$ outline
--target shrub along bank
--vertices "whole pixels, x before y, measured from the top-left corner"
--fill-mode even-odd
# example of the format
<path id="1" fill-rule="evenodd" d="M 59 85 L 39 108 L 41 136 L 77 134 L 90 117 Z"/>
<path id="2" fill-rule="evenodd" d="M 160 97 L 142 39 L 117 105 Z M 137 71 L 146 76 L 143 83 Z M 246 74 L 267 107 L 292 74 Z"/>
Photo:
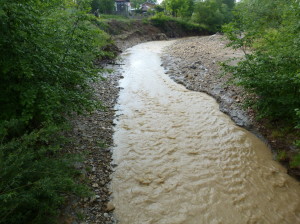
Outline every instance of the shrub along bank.
<path id="1" fill-rule="evenodd" d="M 90 1 L 56 0 L 52 1 L 34 0 L 19 0 L 13 1 L 3 0 L 0 4 L 0 15 L 1 19 L 0 28 L 0 87 L 1 91 L 0 104 L 0 223 L 50 223 L 55 222 L 60 208 L 68 196 L 75 194 L 83 196 L 89 194 L 86 187 L 76 182 L 75 178 L 79 175 L 73 165 L 80 157 L 66 153 L 64 146 L 70 140 L 63 137 L 68 128 L 67 117 L 76 113 L 90 112 L 101 105 L 92 98 L 93 93 L 90 87 L 90 82 L 99 78 L 100 69 L 96 69 L 93 62 L 97 59 L 101 60 L 113 57 L 111 37 L 102 30 L 106 31 L 112 34 L 131 32 L 136 29 L 141 29 L 141 24 L 146 27 L 145 32 L 139 33 L 144 36 L 149 35 L 149 30 L 154 33 L 162 33 L 160 29 L 154 27 L 151 23 L 161 26 L 167 32 L 165 20 L 162 24 L 157 17 L 151 20 L 135 21 L 117 17 L 97 18 L 89 13 Z M 180 26 L 183 31 L 181 35 L 193 34 L 204 31 L 197 26 L 188 24 L 178 20 L 172 20 L 173 25 L 169 29 Z"/>
<path id="2" fill-rule="evenodd" d="M 300 167 L 300 142 L 296 139 L 300 139 L 300 115 L 299 111 L 300 105 L 300 38 L 300 28 L 299 24 L 300 16 L 300 8 L 298 0 L 244 0 L 237 4 L 235 8 L 235 16 L 233 21 L 224 27 L 224 31 L 231 42 L 229 45 L 235 48 L 242 48 L 245 52 L 245 60 L 241 61 L 237 66 L 224 66 L 225 70 L 233 75 L 235 84 L 243 86 L 249 92 L 252 97 L 249 97 L 247 106 L 251 106 L 256 112 L 259 118 L 263 118 L 264 125 L 270 130 L 268 137 L 275 140 L 279 146 L 282 142 L 283 148 L 277 148 L 278 152 L 278 159 L 287 162 L 291 168 Z M 292 146 L 288 149 L 286 145 Z"/>
<path id="3" fill-rule="evenodd" d="M 3 0 L 0 4 L 0 87 L 1 91 L 0 102 L 0 223 L 50 223 L 55 221 L 54 217 L 58 214 L 59 208 L 67 196 L 75 193 L 83 196 L 88 193 L 87 189 L 73 180 L 78 175 L 73 165 L 76 158 L 65 153 L 63 149 L 66 139 L 61 137 L 67 126 L 65 120 L 67 116 L 73 113 L 82 113 L 86 111 L 90 111 L 99 106 L 99 102 L 93 100 L 89 82 L 97 78 L 99 70 L 94 69 L 93 60 L 98 57 L 106 56 L 106 52 L 99 50 L 109 43 L 109 36 L 103 32 L 91 23 L 92 15 L 88 15 L 89 7 L 89 1 L 56 0 L 52 1 L 34 0 Z"/>

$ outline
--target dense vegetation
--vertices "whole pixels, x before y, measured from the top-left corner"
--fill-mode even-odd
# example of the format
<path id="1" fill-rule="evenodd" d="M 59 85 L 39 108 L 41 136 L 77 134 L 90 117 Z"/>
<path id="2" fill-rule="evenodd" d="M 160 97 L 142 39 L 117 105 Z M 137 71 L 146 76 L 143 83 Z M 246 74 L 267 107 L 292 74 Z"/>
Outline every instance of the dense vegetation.
<path id="1" fill-rule="evenodd" d="M 242 86 L 253 96 L 249 100 L 249 104 L 254 108 L 259 116 L 268 118 L 274 126 L 282 127 L 283 138 L 287 137 L 284 133 L 286 128 L 290 132 L 290 128 L 300 127 L 300 66 L 300 8 L 299 1 L 295 0 L 243 0 L 236 6 L 234 16 L 234 21 L 224 27 L 224 32 L 231 41 L 229 45 L 238 48 L 244 49 L 245 53 L 245 60 L 241 62 L 236 66 L 225 66 L 226 70 L 233 74 L 235 83 Z M 300 154 L 294 157 L 293 166 L 300 164 Z M 294 143 L 300 147 L 299 140 Z"/>
<path id="2" fill-rule="evenodd" d="M 156 5 L 153 9 L 148 9 L 148 15 L 152 15 L 156 12 L 155 19 L 159 18 L 161 20 L 166 21 L 184 21 L 185 24 L 189 23 L 193 26 L 192 24 L 197 24 L 201 27 L 213 33 L 214 32 L 221 31 L 221 26 L 231 20 L 233 16 L 232 11 L 235 4 L 235 0 L 201 0 L 197 1 L 193 0 L 164 0 L 160 5 Z M 113 6 L 114 0 L 92 0 L 92 12 L 98 11 L 98 12 L 106 14 L 116 14 Z M 132 11 L 124 14 L 126 14 L 130 16 L 134 15 L 139 17 L 147 15 L 147 13 L 142 14 L 141 5 L 146 2 L 154 3 L 158 2 L 155 0 L 131 0 L 130 3 L 131 3 Z M 142 15 L 137 15 L 140 13 Z"/>
<path id="3" fill-rule="evenodd" d="M 93 60 L 105 53 L 99 49 L 107 44 L 107 35 L 93 25 L 90 20 L 92 16 L 87 14 L 90 9 L 90 2 L 85 0 L 78 1 L 68 0 L 2 0 L 0 4 L 0 87 L 1 91 L 0 102 L 0 223 L 47 223 L 54 220 L 49 217 L 55 217 L 66 196 L 73 193 L 82 194 L 87 192 L 85 188 L 75 182 L 74 177 L 78 174 L 73 167 L 74 158 L 62 152 L 65 141 L 61 136 L 66 127 L 65 119 L 68 115 L 92 110 L 99 104 L 92 99 L 88 83 L 97 77 L 98 70 L 94 69 Z"/>
<path id="4" fill-rule="evenodd" d="M 108 14 L 112 14 L 115 10 L 115 1 L 113 0 L 93 0 L 91 3 L 92 12 L 99 16 L 99 13 Z"/>
<path id="5" fill-rule="evenodd" d="M 165 0 L 162 2 L 162 6 L 164 9 L 164 13 L 167 15 L 171 15 L 175 17 L 179 17 L 191 22 L 196 23 L 200 25 L 206 29 L 212 32 L 220 31 L 222 25 L 230 21 L 232 17 L 232 10 L 235 4 L 235 0 L 202 0 L 198 1 L 188 0 Z"/>
<path id="6" fill-rule="evenodd" d="M 206 27 L 202 25 L 189 21 L 183 20 L 185 19 L 171 17 L 166 15 L 162 13 L 158 13 L 155 15 L 148 19 L 153 25 L 158 27 L 167 34 L 169 30 L 172 29 L 171 24 L 175 24 L 176 26 L 177 27 L 184 31 L 188 34 L 192 34 L 196 35 L 201 33 L 202 34 L 207 34 Z"/>

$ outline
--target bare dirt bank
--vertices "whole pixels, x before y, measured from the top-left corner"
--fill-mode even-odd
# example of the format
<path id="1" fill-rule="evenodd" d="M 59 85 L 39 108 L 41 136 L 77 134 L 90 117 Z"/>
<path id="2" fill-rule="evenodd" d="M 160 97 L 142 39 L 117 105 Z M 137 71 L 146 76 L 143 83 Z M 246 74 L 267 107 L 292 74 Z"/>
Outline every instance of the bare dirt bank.
<path id="1" fill-rule="evenodd" d="M 189 90 L 205 92 L 217 99 L 220 104 L 220 109 L 231 117 L 237 125 L 250 129 L 252 126 L 252 120 L 245 111 L 241 109 L 240 103 L 243 101 L 244 93 L 241 88 L 234 86 L 225 86 L 228 79 L 227 77 L 220 77 L 221 69 L 219 63 L 235 57 L 239 58 L 243 57 L 243 52 L 239 50 L 234 50 L 230 48 L 226 48 L 226 43 L 221 35 L 213 35 L 211 36 L 183 38 L 179 40 L 169 48 L 165 50 L 165 54 L 163 57 L 163 65 L 173 80 L 183 85 Z"/>
<path id="2" fill-rule="evenodd" d="M 153 25 L 150 21 L 144 20 L 146 21 L 141 20 L 123 21 L 112 20 L 108 22 L 108 27 L 104 30 L 109 34 L 110 34 L 115 44 L 120 50 L 124 50 L 137 44 L 149 41 L 162 40 L 166 40 L 170 38 L 178 38 L 190 36 L 207 35 L 208 31 L 203 30 L 199 29 L 193 29 L 183 25 L 175 21 L 166 21 L 157 25 Z"/>

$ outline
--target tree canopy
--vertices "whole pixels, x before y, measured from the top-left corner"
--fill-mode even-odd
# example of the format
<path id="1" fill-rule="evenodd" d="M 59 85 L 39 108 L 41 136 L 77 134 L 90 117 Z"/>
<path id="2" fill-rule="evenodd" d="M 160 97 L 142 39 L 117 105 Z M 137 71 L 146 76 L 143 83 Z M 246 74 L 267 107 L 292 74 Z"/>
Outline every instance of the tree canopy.
<path id="1" fill-rule="evenodd" d="M 175 17 L 179 17 L 190 20 L 193 22 L 200 24 L 204 26 L 209 30 L 213 32 L 220 31 L 222 25 L 228 22 L 232 19 L 232 10 L 235 4 L 235 0 L 202 0 L 198 1 L 190 0 L 163 0 L 162 5 L 165 9 L 166 13 Z"/>
<path id="2" fill-rule="evenodd" d="M 99 13 L 108 14 L 112 14 L 114 12 L 115 8 L 115 1 L 113 0 L 93 0 L 91 4 L 92 10 L 93 13 L 97 11 L 98 9 Z"/>

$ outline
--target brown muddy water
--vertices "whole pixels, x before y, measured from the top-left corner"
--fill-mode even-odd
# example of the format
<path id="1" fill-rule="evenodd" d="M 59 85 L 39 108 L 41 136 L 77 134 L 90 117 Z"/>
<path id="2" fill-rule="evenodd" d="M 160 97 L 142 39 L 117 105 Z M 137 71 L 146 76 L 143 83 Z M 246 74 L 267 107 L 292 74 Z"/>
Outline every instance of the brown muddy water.
<path id="1" fill-rule="evenodd" d="M 278 163 L 273 161 L 271 153 L 265 144 L 249 132 L 235 125 L 228 116 L 219 111 L 219 106 L 213 98 L 203 93 L 189 91 L 182 86 L 177 84 L 168 77 L 161 66 L 160 54 L 163 48 L 172 45 L 175 41 L 146 42 L 129 49 L 125 53 L 124 78 L 119 85 L 125 89 L 121 90 L 118 103 L 119 116 L 117 120 L 114 138 L 115 146 L 113 153 L 113 159 L 116 166 L 111 182 L 112 202 L 115 206 L 115 215 L 119 224 L 229 224 L 262 223 L 279 224 L 288 223 L 293 224 L 300 223 L 300 187 L 299 183 L 286 174 L 286 170 Z"/>

